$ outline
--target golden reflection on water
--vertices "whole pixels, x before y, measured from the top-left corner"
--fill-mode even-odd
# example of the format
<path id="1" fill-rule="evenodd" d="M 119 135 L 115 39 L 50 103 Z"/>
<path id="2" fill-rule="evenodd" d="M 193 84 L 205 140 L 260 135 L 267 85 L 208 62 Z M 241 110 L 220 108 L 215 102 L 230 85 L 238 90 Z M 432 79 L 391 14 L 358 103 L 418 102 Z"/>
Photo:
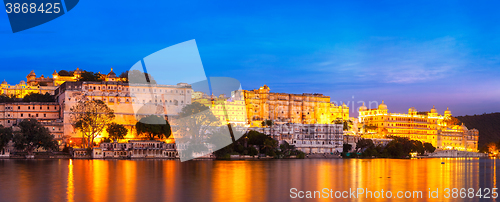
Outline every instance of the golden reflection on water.
<path id="1" fill-rule="evenodd" d="M 253 184 L 266 187 L 264 181 L 266 179 L 259 170 L 253 170 L 250 161 L 235 161 L 231 163 L 221 163 L 217 162 L 214 168 L 212 183 L 213 193 L 213 201 L 228 201 L 232 200 L 244 202 L 257 201 L 263 201 L 262 197 L 265 193 L 250 194 L 255 193 L 252 187 Z"/>
<path id="2" fill-rule="evenodd" d="M 178 191 L 176 182 L 180 181 L 182 179 L 178 179 L 177 174 L 177 173 L 181 171 L 177 169 L 177 162 L 175 161 L 166 161 L 162 162 L 165 164 L 163 171 L 166 177 L 163 178 L 163 185 L 164 183 L 165 187 L 163 190 L 163 198 L 167 199 L 167 198 L 172 201 L 181 200 L 177 198 L 175 193 Z"/>
<path id="3" fill-rule="evenodd" d="M 74 160 L 42 161 L 0 161 L 0 201 L 123 201 L 127 202 L 138 201 L 228 201 L 304 201 L 290 198 L 290 188 L 296 188 L 303 191 L 320 191 L 324 188 L 340 191 L 359 188 L 365 188 L 371 191 L 392 191 L 394 196 L 397 191 L 423 191 L 423 199 L 404 199 L 404 201 L 457 201 L 457 199 L 443 197 L 444 188 L 475 188 L 497 188 L 497 173 L 496 160 L 480 159 L 442 159 L 354 159 L 346 160 L 330 159 L 251 161 L 194 161 L 182 163 L 174 160 Z M 439 199 L 428 199 L 429 187 L 432 191 L 439 189 Z M 355 199 L 333 199 L 335 201 L 366 201 L 365 197 Z M 369 201 L 401 201 L 396 199 L 378 198 Z M 333 201 L 330 199 L 315 199 L 319 201 Z M 474 199 L 468 201 L 478 201 Z"/>
<path id="4" fill-rule="evenodd" d="M 68 171 L 67 189 L 67 201 L 70 202 L 74 202 L 74 192 L 75 186 L 74 188 L 73 164 L 73 160 L 71 159 L 69 160 Z"/>
<path id="5" fill-rule="evenodd" d="M 92 182 L 91 192 L 92 194 L 92 200 L 98 202 L 103 201 L 107 201 L 107 196 L 109 187 L 109 183 L 108 181 L 109 177 L 108 168 L 109 164 L 114 161 L 97 160 L 93 160 L 95 161 L 90 161 L 92 166 L 91 168 L 91 172 L 89 173 L 92 177 L 91 176 Z M 121 171 L 123 172 L 120 173 L 122 178 L 123 178 L 127 177 L 125 172 Z"/>
<path id="6" fill-rule="evenodd" d="M 132 202 L 136 201 L 136 192 L 137 186 L 136 188 L 137 180 L 136 182 L 137 169 L 136 164 L 132 161 L 124 161 L 118 166 L 121 166 L 124 171 L 123 175 L 119 175 L 118 177 L 123 177 L 124 181 L 122 185 L 120 185 L 125 187 L 120 187 L 117 189 L 121 190 L 124 190 L 123 195 L 124 193 L 124 201 L 127 202 Z"/>

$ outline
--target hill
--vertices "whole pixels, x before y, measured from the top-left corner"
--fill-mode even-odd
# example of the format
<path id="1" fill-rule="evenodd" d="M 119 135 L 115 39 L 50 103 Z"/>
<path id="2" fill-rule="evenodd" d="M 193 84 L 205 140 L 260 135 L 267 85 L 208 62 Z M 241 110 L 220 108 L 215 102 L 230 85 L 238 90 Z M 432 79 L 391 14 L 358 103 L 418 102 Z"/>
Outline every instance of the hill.
<path id="1" fill-rule="evenodd" d="M 470 116 L 468 115 L 455 117 L 463 122 L 466 127 L 470 129 L 474 128 L 479 130 L 479 140 L 478 145 L 480 149 L 485 145 L 490 142 L 500 142 L 500 113 L 492 113 L 490 114 L 474 115 Z"/>

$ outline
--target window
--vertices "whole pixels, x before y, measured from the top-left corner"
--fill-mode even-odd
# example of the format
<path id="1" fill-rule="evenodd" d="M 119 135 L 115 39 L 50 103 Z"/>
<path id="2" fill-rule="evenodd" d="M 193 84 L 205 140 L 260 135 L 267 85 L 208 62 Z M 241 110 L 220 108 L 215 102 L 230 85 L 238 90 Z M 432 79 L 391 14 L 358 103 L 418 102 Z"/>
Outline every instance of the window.
<path id="1" fill-rule="evenodd" d="M 40 106 L 40 110 L 42 110 L 42 106 Z"/>
<path id="2" fill-rule="evenodd" d="M 23 114 L 21 112 L 21 117 L 23 117 Z"/>
<path id="3" fill-rule="evenodd" d="M 47 110 L 49 110 L 49 106 L 47 106 Z"/>
<path id="4" fill-rule="evenodd" d="M 28 106 L 28 109 L 30 109 L 30 106 Z"/>
<path id="5" fill-rule="evenodd" d="M 44 114 L 44 117 L 46 117 L 46 114 Z"/>
<path id="6" fill-rule="evenodd" d="M 18 106 L 18 109 L 20 109 L 20 106 Z"/>

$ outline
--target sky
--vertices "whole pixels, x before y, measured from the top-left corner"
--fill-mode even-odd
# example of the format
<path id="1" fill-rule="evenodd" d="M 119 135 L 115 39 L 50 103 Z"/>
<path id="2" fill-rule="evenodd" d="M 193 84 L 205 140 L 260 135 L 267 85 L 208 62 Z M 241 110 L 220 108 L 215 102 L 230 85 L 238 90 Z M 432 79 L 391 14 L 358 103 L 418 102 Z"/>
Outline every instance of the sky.
<path id="1" fill-rule="evenodd" d="M 454 116 L 500 112 L 500 16 L 497 12 L 500 2 L 424 1 L 227 1 L 109 1 L 94 1 L 89 0 L 80 2 L 73 10 L 58 18 L 37 27 L 12 34 L 7 14 L 0 12 L 0 78 L 12 84 L 20 83 L 32 69 L 39 75 L 49 76 L 56 70 L 73 70 L 78 68 L 107 74 L 112 66 L 117 74 L 129 69 L 141 59 L 157 51 L 176 44 L 195 39 L 203 66 L 208 77 L 231 77 L 240 81 L 243 89 L 249 90 L 258 88 L 266 83 L 273 92 L 296 93 L 320 93 L 330 96 L 332 102 L 345 103 L 351 107 L 351 116 L 357 117 L 357 110 L 361 102 L 385 102 L 390 112 L 406 113 L 411 106 L 420 111 L 429 111 L 434 105 L 440 114 L 448 107 Z"/>

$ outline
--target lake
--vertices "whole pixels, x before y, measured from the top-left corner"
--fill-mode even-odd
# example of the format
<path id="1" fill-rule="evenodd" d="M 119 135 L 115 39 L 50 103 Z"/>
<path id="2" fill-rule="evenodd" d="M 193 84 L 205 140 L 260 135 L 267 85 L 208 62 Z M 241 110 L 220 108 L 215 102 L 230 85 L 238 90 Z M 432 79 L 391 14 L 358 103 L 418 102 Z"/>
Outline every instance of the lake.
<path id="1" fill-rule="evenodd" d="M 488 192 L 484 188 L 492 189 L 498 187 L 498 178 L 497 159 L 458 159 L 444 158 L 440 159 L 308 159 L 249 161 L 190 161 L 181 163 L 177 160 L 71 160 L 67 159 L 47 160 L 18 160 L 10 159 L 0 160 L 0 201 L 118 201 L 122 202 L 135 201 L 291 201 L 367 201 L 368 195 L 360 194 L 360 198 L 342 198 L 351 189 L 363 188 L 363 192 L 371 191 L 373 195 L 368 201 L 480 201 L 479 196 Z M 404 198 L 408 191 L 422 191 L 423 197 L 416 199 L 418 192 L 409 198 Z M 299 198 L 306 197 L 307 191 L 316 192 L 316 199 Z M 429 198 L 429 189 L 437 192 L 439 198 Z M 466 188 L 465 199 L 460 198 L 460 188 Z M 456 195 L 457 199 L 452 196 L 452 188 L 458 188 Z M 449 188 L 449 198 L 445 198 L 445 188 Z M 404 200 L 395 198 L 399 191 Z M 388 191 L 392 193 L 392 198 L 387 198 Z M 335 198 L 318 198 L 320 193 L 325 197 Z M 488 202 L 494 199 L 480 199 Z M 480 187 L 482 193 L 477 193 Z M 375 198 L 378 192 L 380 198 Z M 491 192 L 489 197 L 495 196 Z"/>

